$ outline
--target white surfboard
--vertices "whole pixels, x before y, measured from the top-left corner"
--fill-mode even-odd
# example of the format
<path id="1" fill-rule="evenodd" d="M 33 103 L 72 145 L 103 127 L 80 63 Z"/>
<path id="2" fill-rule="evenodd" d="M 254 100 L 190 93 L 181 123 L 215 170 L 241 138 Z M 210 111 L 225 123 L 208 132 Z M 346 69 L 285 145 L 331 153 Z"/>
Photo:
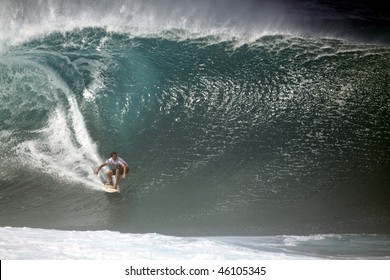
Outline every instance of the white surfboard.
<path id="1" fill-rule="evenodd" d="M 104 184 L 103 187 L 105 191 L 105 192 L 110 193 L 114 193 L 119 192 L 119 185 L 117 189 L 114 189 L 112 185 L 110 185 Z"/>

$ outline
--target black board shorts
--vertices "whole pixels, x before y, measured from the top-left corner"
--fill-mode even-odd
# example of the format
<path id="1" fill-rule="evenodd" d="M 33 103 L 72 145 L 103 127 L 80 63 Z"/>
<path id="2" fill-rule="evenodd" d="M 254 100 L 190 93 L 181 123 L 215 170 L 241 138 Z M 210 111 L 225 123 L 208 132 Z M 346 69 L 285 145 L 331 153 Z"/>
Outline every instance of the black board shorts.
<path id="1" fill-rule="evenodd" d="M 121 165 L 120 167 L 118 167 L 114 170 L 113 171 L 113 175 L 116 175 L 116 170 L 119 170 L 119 174 L 122 175 L 123 175 L 124 171 L 124 169 Z M 127 175 L 129 171 L 129 167 L 127 165 L 126 169 L 126 173 Z"/>

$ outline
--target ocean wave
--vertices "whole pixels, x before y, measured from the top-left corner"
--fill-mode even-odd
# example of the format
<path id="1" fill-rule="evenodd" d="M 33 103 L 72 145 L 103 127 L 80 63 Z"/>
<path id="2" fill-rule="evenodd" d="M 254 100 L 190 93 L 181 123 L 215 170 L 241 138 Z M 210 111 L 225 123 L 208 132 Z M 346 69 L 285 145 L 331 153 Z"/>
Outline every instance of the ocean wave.
<path id="1" fill-rule="evenodd" d="M 5 225 L 19 225 L 27 220 L 32 224 L 83 228 L 84 224 L 98 229 L 108 225 L 128 231 L 134 227 L 139 231 L 157 228 L 162 232 L 190 232 L 283 233 L 335 231 L 340 232 L 384 230 L 389 223 L 387 203 L 389 148 L 389 108 L 388 87 L 389 51 L 387 47 L 352 43 L 342 40 L 281 35 L 263 36 L 248 44 L 237 44 L 236 40 L 219 40 L 218 36 L 183 39 L 181 35 L 141 36 L 89 27 L 53 33 L 8 47 L 0 56 L 0 83 L 1 171 L 8 175 L 1 178 L 4 201 L 1 219 Z M 118 199 L 125 211 L 106 212 L 110 202 L 101 200 L 100 183 L 90 172 L 114 149 L 131 162 L 131 174 Z M 45 207 L 45 200 L 30 202 L 28 198 L 49 190 L 52 195 L 50 204 Z M 33 215 L 44 208 L 60 215 L 66 210 L 62 220 L 47 216 Z M 82 203 L 74 199 L 74 193 L 86 200 Z M 132 205 L 134 196 L 141 201 Z M 20 191 L 19 199 L 10 199 Z"/>

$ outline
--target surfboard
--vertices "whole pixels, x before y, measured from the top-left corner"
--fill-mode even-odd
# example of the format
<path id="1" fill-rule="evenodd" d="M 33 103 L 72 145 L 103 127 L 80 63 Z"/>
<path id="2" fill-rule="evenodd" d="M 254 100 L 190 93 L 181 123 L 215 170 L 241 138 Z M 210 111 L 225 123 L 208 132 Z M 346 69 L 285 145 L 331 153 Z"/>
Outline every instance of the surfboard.
<path id="1" fill-rule="evenodd" d="M 105 191 L 105 192 L 110 193 L 115 193 L 119 192 L 119 188 L 117 189 L 112 188 L 110 185 L 104 184 L 103 187 Z"/>

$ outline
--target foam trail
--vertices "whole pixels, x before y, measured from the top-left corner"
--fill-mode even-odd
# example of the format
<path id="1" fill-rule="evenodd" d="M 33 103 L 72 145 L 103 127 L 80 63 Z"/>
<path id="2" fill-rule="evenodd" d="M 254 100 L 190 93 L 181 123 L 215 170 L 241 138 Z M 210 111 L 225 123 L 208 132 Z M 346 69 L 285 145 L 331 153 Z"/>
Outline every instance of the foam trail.
<path id="1" fill-rule="evenodd" d="M 23 60 L 19 60 L 20 63 L 29 65 L 46 77 L 52 88 L 48 94 L 48 99 L 53 101 L 49 106 L 54 107 L 50 112 L 47 124 L 42 128 L 31 132 L 41 135 L 19 143 L 14 149 L 21 160 L 25 160 L 28 165 L 40 170 L 53 176 L 61 178 L 67 181 L 76 182 L 92 187 L 96 187 L 99 180 L 91 175 L 91 166 L 96 166 L 101 160 L 97 151 L 97 146 L 89 135 L 87 128 L 76 99 L 66 83 L 49 68 L 38 63 Z M 63 103 L 60 93 L 65 95 L 66 103 Z"/>

